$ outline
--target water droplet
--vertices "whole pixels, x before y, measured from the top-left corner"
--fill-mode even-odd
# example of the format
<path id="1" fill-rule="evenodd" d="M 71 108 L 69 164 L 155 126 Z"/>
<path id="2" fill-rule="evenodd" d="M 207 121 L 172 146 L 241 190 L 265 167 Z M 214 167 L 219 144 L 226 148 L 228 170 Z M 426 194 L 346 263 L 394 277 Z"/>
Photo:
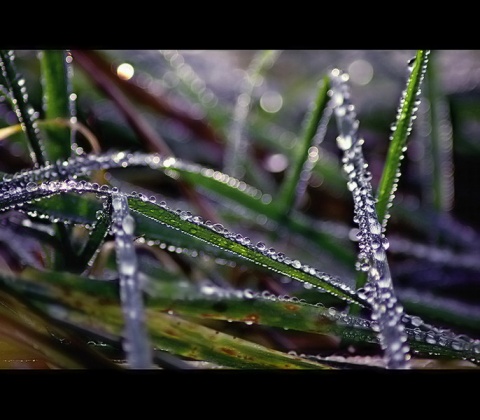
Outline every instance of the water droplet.
<path id="1" fill-rule="evenodd" d="M 370 230 L 370 231 L 372 234 L 379 235 L 381 232 L 381 227 L 377 220 L 374 218 L 369 218 Z"/>
<path id="2" fill-rule="evenodd" d="M 410 59 L 407 64 L 408 64 L 408 68 L 410 71 L 413 70 L 414 65 L 416 60 L 416 57 L 414 57 Z"/>
<path id="3" fill-rule="evenodd" d="M 389 243 L 388 239 L 385 237 L 383 237 L 382 240 L 382 244 L 384 249 L 386 250 L 388 249 L 390 244 Z"/>
<path id="4" fill-rule="evenodd" d="M 298 260 L 293 260 L 291 264 L 294 268 L 299 269 L 300 269 L 302 265 L 300 261 Z"/>
<path id="5" fill-rule="evenodd" d="M 353 140 L 351 136 L 349 135 L 338 135 L 336 139 L 337 145 L 341 150 L 345 151 L 351 148 L 353 143 Z"/>
<path id="6" fill-rule="evenodd" d="M 135 225 L 133 217 L 130 215 L 126 215 L 128 216 L 125 216 L 122 222 L 122 227 L 125 233 L 129 235 L 133 234 Z"/>
<path id="7" fill-rule="evenodd" d="M 263 251 L 267 248 L 266 247 L 265 243 L 261 242 L 258 242 L 256 245 L 256 249 L 259 251 Z"/>
<path id="8" fill-rule="evenodd" d="M 28 182 L 26 186 L 26 190 L 29 192 L 32 192 L 37 190 L 38 188 L 36 183 L 34 182 Z"/>
<path id="9" fill-rule="evenodd" d="M 254 298 L 254 292 L 250 289 L 245 289 L 243 293 L 245 298 L 250 299 Z"/>

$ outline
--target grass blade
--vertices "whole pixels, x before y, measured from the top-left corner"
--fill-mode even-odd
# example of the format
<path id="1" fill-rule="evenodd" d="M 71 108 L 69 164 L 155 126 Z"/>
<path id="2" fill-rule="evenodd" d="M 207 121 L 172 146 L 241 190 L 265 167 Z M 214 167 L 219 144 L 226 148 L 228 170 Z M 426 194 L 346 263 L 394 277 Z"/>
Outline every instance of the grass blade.
<path id="1" fill-rule="evenodd" d="M 25 84 L 25 80 L 17 73 L 14 62 L 15 56 L 13 51 L 0 50 L 0 68 L 5 81 L 12 101 L 14 105 L 17 117 L 27 137 L 28 143 L 31 151 L 30 155 L 34 164 L 42 165 L 46 163 L 46 157 L 43 142 L 41 138 L 39 129 L 36 120 L 35 111 L 29 103 L 28 96 Z"/>
<path id="2" fill-rule="evenodd" d="M 95 257 L 100 250 L 101 246 L 107 235 L 111 222 L 111 218 L 107 212 L 103 210 L 97 215 L 97 219 L 92 230 L 90 232 L 88 238 L 78 256 L 75 262 L 75 272 L 84 272 L 93 264 Z"/>
<path id="3" fill-rule="evenodd" d="M 453 168 L 452 153 L 453 149 L 452 140 L 452 130 L 448 113 L 447 104 L 444 96 L 440 88 L 437 73 L 437 62 L 435 53 L 430 53 L 430 63 L 427 69 L 427 76 L 426 80 L 427 86 L 428 98 L 430 106 L 431 136 L 431 142 L 433 166 L 433 198 L 434 208 L 438 213 L 448 211 L 452 208 L 453 202 Z"/>
<path id="4" fill-rule="evenodd" d="M 377 191 L 377 201 L 376 208 L 379 221 L 385 230 L 389 215 L 389 209 L 392 205 L 394 194 L 397 188 L 400 175 L 400 165 L 403 154 L 406 149 L 407 140 L 412 128 L 413 120 L 419 104 L 420 87 L 427 67 L 429 52 L 428 50 L 419 50 L 412 65 L 410 76 L 408 80 L 406 88 L 402 94 L 394 130 L 390 138 L 390 143 L 384 167 Z"/>
<path id="5" fill-rule="evenodd" d="M 237 369 L 247 368 L 256 369 L 329 369 L 329 367 L 316 362 L 304 360 L 218 331 L 181 318 L 162 313 L 154 309 L 146 309 L 146 320 L 152 344 L 159 349 L 196 360 L 208 361 L 219 365 Z M 56 273 L 54 277 L 59 281 L 54 284 L 44 273 L 28 270 L 15 284 L 18 289 L 33 295 L 37 294 L 43 298 L 33 302 L 40 308 L 50 314 L 53 318 L 89 329 L 95 329 L 109 335 L 120 335 L 123 327 L 122 315 L 119 307 L 116 286 L 111 283 L 85 279 L 79 281 L 75 276 Z"/>
<path id="6" fill-rule="evenodd" d="M 61 50 L 45 50 L 40 53 L 40 60 L 42 76 L 43 94 L 45 114 L 47 120 L 53 120 L 57 119 L 70 120 L 75 114 L 74 104 L 72 100 L 71 83 L 72 74 L 71 57 L 67 51 Z M 47 137 L 45 146 L 48 157 L 51 161 L 64 160 L 69 158 L 72 151 L 71 147 L 73 134 L 68 127 L 57 125 L 59 126 L 46 126 Z"/>
<path id="7" fill-rule="evenodd" d="M 112 229 L 115 235 L 115 248 L 119 278 L 122 310 L 125 321 L 125 339 L 123 345 L 126 354 L 129 367 L 133 369 L 142 369 L 151 367 L 151 350 L 145 324 L 145 316 L 142 292 L 139 281 L 138 272 L 138 262 L 133 241 L 134 220 L 130 213 L 127 198 L 123 193 L 113 193 L 112 198 Z"/>
<path id="8" fill-rule="evenodd" d="M 176 329 L 171 325 L 181 318 L 167 317 L 165 313 L 200 319 L 213 319 L 243 322 L 321 334 L 335 334 L 351 342 L 379 344 L 371 321 L 349 315 L 341 311 L 310 304 L 264 292 L 260 293 L 249 290 L 227 290 L 208 285 L 200 288 L 188 284 L 183 280 L 174 279 L 165 282 L 149 279 L 147 288 L 149 296 L 146 302 L 147 321 L 154 344 L 165 346 L 166 335 L 169 351 L 189 357 L 193 355 L 195 345 L 188 344 L 189 338 L 180 331 L 175 337 Z M 54 317 L 67 321 L 78 328 L 81 324 L 88 329 L 101 329 L 109 334 L 121 334 L 121 314 L 118 305 L 118 286 L 116 282 L 88 279 L 67 273 L 39 271 L 31 268 L 24 271 L 21 277 L 6 282 L 31 300 L 33 304 L 48 309 Z M 454 359 L 468 359 L 475 363 L 479 363 L 476 350 L 480 345 L 478 340 L 426 330 L 422 332 L 417 328 L 405 328 L 412 349 L 419 355 L 432 355 Z M 200 343 L 203 354 L 213 362 L 220 362 L 217 351 L 207 351 L 204 343 Z M 157 320 L 163 324 L 159 330 L 152 328 L 149 321 L 162 311 L 165 318 Z M 227 335 L 228 347 L 236 351 L 241 349 L 235 346 L 238 339 L 232 340 Z M 235 358 L 228 362 L 229 366 L 241 368 Z M 197 330 L 192 322 L 183 326 Z M 256 359 L 255 364 L 243 367 L 259 367 Z M 213 330 L 205 329 L 207 335 Z"/>
<path id="9" fill-rule="evenodd" d="M 283 213 L 287 213 L 297 205 L 307 186 L 309 177 L 315 163 L 309 156 L 310 147 L 316 147 L 323 139 L 325 132 L 324 132 L 330 117 L 330 110 L 327 106 L 329 99 L 328 95 L 329 85 L 329 80 L 327 75 L 320 83 L 316 98 L 312 105 L 312 109 L 308 113 L 304 123 L 303 134 L 300 139 L 300 143 L 296 146 L 292 160 L 289 165 L 289 168 L 281 187 L 277 201 L 279 209 Z M 318 149 L 316 155 L 318 158 Z M 318 131 L 319 136 L 316 135 Z M 323 122 L 320 121 L 324 118 Z"/>
<path id="10" fill-rule="evenodd" d="M 364 141 L 358 134 L 359 122 L 356 117 L 355 109 L 350 100 L 350 93 L 347 85 L 348 75 L 335 68 L 331 73 L 331 103 L 336 117 L 339 134 L 337 138 L 337 145 L 343 152 L 343 169 L 348 178 L 347 186 L 352 193 L 354 204 L 354 220 L 359 226 L 358 238 L 360 251 L 358 256 L 357 269 L 367 273 L 368 280 L 361 294 L 366 297 L 372 308 L 371 319 L 377 321 L 377 330 L 387 366 L 387 368 L 402 369 L 409 367 L 409 347 L 405 343 L 407 339 L 402 321 L 403 309 L 396 298 L 386 254 L 388 242 L 381 232 L 381 227 L 376 213 L 371 183 L 371 173 L 367 170 L 368 166 L 364 158 L 362 148 Z"/>
<path id="11" fill-rule="evenodd" d="M 248 238 L 230 232 L 221 225 L 200 221 L 187 212 L 175 212 L 165 206 L 161 207 L 151 202 L 129 196 L 128 201 L 131 209 L 157 222 L 178 230 L 185 234 L 201 240 L 212 246 L 220 248 L 270 271 L 284 275 L 301 282 L 309 283 L 349 302 L 363 306 L 362 302 L 349 287 L 335 279 L 334 277 L 308 266 L 304 265 L 297 260 L 292 260 L 284 255 L 268 247 L 263 243 L 252 244 Z"/>

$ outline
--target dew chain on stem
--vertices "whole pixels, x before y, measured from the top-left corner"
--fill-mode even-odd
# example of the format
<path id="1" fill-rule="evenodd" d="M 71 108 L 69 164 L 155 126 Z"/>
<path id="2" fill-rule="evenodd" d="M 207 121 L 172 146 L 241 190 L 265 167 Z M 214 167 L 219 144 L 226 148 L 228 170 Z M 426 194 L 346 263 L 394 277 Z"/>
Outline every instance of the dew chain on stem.
<path id="1" fill-rule="evenodd" d="M 365 161 L 362 150 L 364 140 L 358 136 L 359 121 L 357 119 L 355 109 L 350 100 L 350 92 L 347 83 L 349 75 L 335 68 L 331 73 L 330 105 L 333 109 L 339 133 L 337 140 L 337 145 L 343 152 L 343 169 L 348 178 L 347 187 L 352 192 L 354 204 L 354 221 L 359 225 L 358 239 L 360 251 L 358 257 L 356 268 L 367 273 L 368 279 L 363 289 L 357 292 L 364 296 L 371 305 L 372 311 L 371 316 L 372 320 L 376 321 L 380 344 L 383 350 L 387 367 L 395 369 L 405 369 L 409 367 L 409 346 L 402 322 L 403 308 L 396 298 L 394 291 L 386 255 L 388 241 L 382 233 L 375 209 L 375 200 L 372 193 L 371 174 Z"/>

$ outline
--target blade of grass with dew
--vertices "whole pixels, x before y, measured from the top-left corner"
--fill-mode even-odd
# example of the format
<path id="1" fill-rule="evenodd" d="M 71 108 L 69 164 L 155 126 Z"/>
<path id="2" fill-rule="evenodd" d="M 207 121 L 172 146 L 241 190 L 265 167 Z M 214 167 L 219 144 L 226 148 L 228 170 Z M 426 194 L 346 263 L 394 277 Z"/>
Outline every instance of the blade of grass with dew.
<path id="1" fill-rule="evenodd" d="M 398 289 L 398 295 L 407 310 L 420 316 L 459 328 L 466 328 L 472 331 L 480 332 L 480 307 L 453 299 L 437 295 L 431 292 L 424 292 L 409 288 L 408 289 Z"/>
<path id="2" fill-rule="evenodd" d="M 304 302 L 300 302 L 296 297 L 277 296 L 269 292 L 255 292 L 250 289 L 241 290 L 237 289 L 227 289 L 208 284 L 198 286 L 194 286 L 184 281 L 179 286 L 177 282 L 165 284 L 163 282 L 151 280 L 148 284 L 148 307 L 160 311 L 178 315 L 204 319 L 213 319 L 234 322 L 240 322 L 249 325 L 257 324 L 266 326 L 312 333 L 354 337 L 360 342 L 376 342 L 375 333 L 368 327 L 370 322 L 362 319 L 350 317 L 332 308 L 326 308 L 321 305 L 314 305 Z"/>
<path id="3" fill-rule="evenodd" d="M 98 193 L 98 189 L 109 188 L 106 186 L 102 186 L 101 188 L 97 185 L 95 189 L 93 184 L 88 183 L 89 188 L 84 188 L 78 183 L 72 180 L 66 182 L 50 181 L 52 182 L 38 185 L 36 183 L 32 188 L 28 182 L 28 186 L 24 192 L 24 193 L 28 193 L 28 188 L 34 189 L 30 192 L 37 191 L 41 186 L 42 190 L 41 194 L 36 195 L 36 198 L 40 198 L 45 197 L 63 192 L 64 194 L 68 193 L 70 189 L 78 189 L 80 193 L 87 193 L 87 189 L 91 192 Z M 329 235 L 313 232 L 312 233 L 311 224 L 306 222 L 301 218 L 290 218 L 288 222 L 288 226 L 293 228 L 296 232 L 301 232 L 304 236 L 324 245 L 328 250 L 328 244 L 332 249 L 336 245 L 335 241 L 331 239 Z M 150 160 L 150 164 L 154 166 L 162 165 L 168 168 L 177 160 L 168 157 L 163 164 L 158 156 L 147 156 Z M 345 248 L 336 244 L 337 256 L 343 257 L 349 261 L 353 261 L 351 257 L 346 252 Z M 139 160 L 145 164 L 145 157 L 142 155 L 133 155 L 128 159 L 127 159 L 130 164 L 134 164 L 135 160 Z M 88 205 L 88 211 L 93 219 L 90 223 L 94 223 L 95 219 L 94 217 L 95 213 L 99 209 L 98 204 L 96 209 L 91 208 L 95 205 Z M 61 209 L 61 200 L 58 207 L 53 207 L 50 211 L 58 217 L 60 212 L 59 208 Z M 11 197 L 6 201 L 9 205 L 13 203 Z M 240 189 L 236 192 L 243 195 L 242 189 L 240 184 Z M 85 200 L 80 201 L 78 198 L 77 203 L 82 202 L 87 204 L 89 203 Z M 68 206 L 73 212 L 75 215 L 75 207 Z M 118 160 L 117 164 L 123 164 L 123 160 Z M 21 191 L 23 187 L 19 183 L 17 189 L 18 187 Z M 257 196 L 259 194 L 258 190 L 254 189 Z M 111 163 L 113 161 L 107 158 L 107 162 Z M 13 185 L 17 184 L 11 184 L 10 189 L 14 189 Z M 235 191 L 237 189 L 228 187 L 231 190 Z M 52 189 L 51 194 L 47 189 Z M 122 154 L 125 158 L 128 155 Z M 205 179 L 209 179 L 207 175 Z M 86 181 L 82 181 L 86 185 Z M 249 189 L 248 193 L 252 193 Z M 185 216 L 189 216 L 186 212 Z M 158 227 L 155 231 L 159 231 Z M 163 235 L 161 231 L 159 235 Z M 71 188 L 69 184 L 73 185 Z M 77 209 L 81 208 L 79 205 Z"/>
<path id="4" fill-rule="evenodd" d="M 129 367 L 133 369 L 143 369 L 151 367 L 152 361 L 152 352 L 146 328 L 143 297 L 138 275 L 138 262 L 133 241 L 133 235 L 135 226 L 133 218 L 130 213 L 127 196 L 121 193 L 114 193 L 111 198 L 112 218 L 112 230 L 115 236 L 115 248 L 120 287 L 120 295 L 123 315 L 125 320 L 125 328 L 123 348 L 126 354 Z"/>
<path id="5" fill-rule="evenodd" d="M 357 269 L 367 273 L 368 280 L 361 294 L 365 297 L 372 307 L 371 319 L 377 321 L 377 329 L 387 368 L 396 369 L 405 369 L 409 367 L 409 350 L 402 320 L 403 309 L 396 298 L 385 251 L 388 247 L 386 238 L 381 232 L 381 227 L 375 209 L 371 183 L 371 173 L 367 170 L 368 166 L 363 156 L 362 147 L 364 140 L 359 138 L 358 131 L 359 124 L 353 104 L 351 103 L 349 87 L 346 83 L 349 76 L 337 69 L 331 71 L 331 89 L 329 93 L 339 132 L 337 139 L 337 145 L 343 153 L 343 169 L 348 178 L 347 186 L 352 193 L 354 204 L 354 220 L 359 226 L 358 238 L 360 251 L 358 255 Z"/>
<path id="6" fill-rule="evenodd" d="M 119 167 L 128 167 L 143 166 L 162 171 L 176 179 L 176 174 L 180 174 L 187 184 L 203 187 L 217 195 L 221 195 L 234 203 L 252 211 L 256 215 L 261 214 L 290 230 L 300 234 L 328 252 L 336 259 L 347 264 L 353 264 L 353 254 L 334 238 L 318 229 L 312 230 L 316 223 L 300 214 L 294 214 L 286 218 L 276 207 L 269 194 L 263 194 L 257 189 L 227 175 L 211 169 L 188 163 L 172 157 L 163 159 L 156 155 L 148 155 L 139 153 L 129 154 L 122 152 L 87 158 L 80 157 L 71 159 L 62 166 L 62 170 L 74 175 L 86 174 L 97 169 L 105 169 Z M 33 182 L 48 174 L 49 179 L 58 179 L 58 174 L 51 171 L 49 165 L 36 171 L 34 177 L 17 174 L 13 177 L 16 181 Z"/>
<path id="7" fill-rule="evenodd" d="M 319 363 L 306 361 L 218 331 L 180 318 L 161 313 L 156 310 L 146 309 L 146 316 L 149 335 L 154 346 L 180 356 L 207 361 L 232 368 L 252 368 L 259 369 L 266 368 L 289 369 L 326 369 L 330 368 Z M 123 328 L 121 311 L 116 300 L 109 302 L 115 289 L 110 282 L 87 281 L 76 282 L 74 287 L 55 284 L 48 280 L 49 284 L 42 284 L 41 294 L 44 298 L 33 303 L 60 321 L 96 329 L 108 334 L 120 335 Z M 16 287 L 20 289 L 38 291 L 38 277 L 33 284 L 23 279 L 16 282 Z M 77 285 L 91 291 L 87 294 L 77 289 Z M 56 273 L 57 279 L 63 277 L 61 273 Z M 29 273 L 29 277 L 36 277 L 29 269 Z M 102 290 L 106 291 L 103 295 Z"/>
<path id="8" fill-rule="evenodd" d="M 12 101 L 15 107 L 15 111 L 22 128 L 26 135 L 31 153 L 30 154 L 32 161 L 37 165 L 44 165 L 47 159 L 43 142 L 41 138 L 39 129 L 36 122 L 35 112 L 32 106 L 29 104 L 28 95 L 25 84 L 25 80 L 17 72 L 14 64 L 15 56 L 13 51 L 0 50 L 0 68 L 5 81 Z"/>
<path id="9" fill-rule="evenodd" d="M 233 112 L 232 121 L 227 139 L 226 147 L 224 157 L 224 163 L 223 167 L 225 172 L 236 178 L 242 179 L 245 174 L 245 163 L 248 158 L 248 153 L 249 143 L 245 135 L 245 128 L 249 111 L 251 106 L 253 91 L 259 82 L 263 72 L 267 69 L 272 66 L 279 54 L 279 51 L 267 50 L 258 52 L 255 54 L 248 68 L 243 82 L 244 86 L 241 92 L 238 96 Z"/>
<path id="10" fill-rule="evenodd" d="M 64 119 L 69 120 L 75 117 L 73 97 L 71 90 L 72 69 L 71 64 L 71 56 L 69 52 L 62 50 L 44 50 L 40 52 L 40 62 L 42 78 L 43 95 L 45 115 L 46 120 Z M 47 136 L 45 142 L 46 151 L 50 161 L 65 160 L 70 157 L 72 150 L 71 148 L 72 144 L 73 133 L 68 127 L 60 126 L 47 126 L 46 129 Z"/>
<path id="11" fill-rule="evenodd" d="M 321 307 L 264 292 L 254 292 L 250 290 L 227 290 L 210 286 L 198 288 L 188 284 L 183 280 L 170 279 L 170 281 L 150 280 L 147 287 L 149 296 L 146 302 L 148 313 L 161 311 L 201 319 L 213 319 L 244 322 L 321 334 L 334 334 L 355 343 L 379 343 L 372 322 L 334 309 Z M 87 279 L 68 273 L 41 271 L 29 268 L 22 273 L 22 277 L 16 279 L 14 285 L 22 294 L 43 303 L 50 301 L 64 306 L 68 313 L 68 308 L 83 311 L 90 319 L 88 323 L 92 329 L 99 327 L 99 314 L 113 310 L 118 300 L 118 287 L 116 282 Z M 479 364 L 475 348 L 480 342 L 470 339 L 471 346 L 467 349 L 466 335 L 461 338 L 453 336 L 430 337 L 425 333 L 407 327 L 406 331 L 411 347 L 416 353 L 458 359 L 465 358 Z M 114 324 L 119 321 L 115 317 Z"/>
<path id="12" fill-rule="evenodd" d="M 327 106 L 329 99 L 328 95 L 329 85 L 329 81 L 328 76 L 325 76 L 319 85 L 315 101 L 312 104 L 303 124 L 303 134 L 300 139 L 293 152 L 292 160 L 288 167 L 288 171 L 282 184 L 276 201 L 281 213 L 287 213 L 297 206 L 305 191 L 307 186 L 309 177 L 314 165 L 314 161 L 309 156 L 312 147 L 316 147 L 323 139 L 325 132 L 324 132 L 330 117 L 331 111 Z"/>
<path id="13" fill-rule="evenodd" d="M 96 213 L 97 219 L 92 229 L 90 232 L 88 238 L 80 252 L 79 252 L 77 260 L 75 262 L 75 271 L 80 272 L 84 272 L 93 264 L 95 257 L 100 250 L 100 248 L 106 237 L 111 223 L 111 218 L 105 209 Z"/>
<path id="14" fill-rule="evenodd" d="M 327 274 L 305 265 L 296 260 L 292 261 L 284 255 L 266 247 L 265 243 L 252 244 L 242 236 L 230 232 L 219 224 L 210 224 L 195 220 L 194 216 L 185 212 L 178 214 L 166 207 L 161 207 L 151 202 L 129 196 L 128 199 L 130 208 L 159 223 L 165 224 L 173 228 L 180 230 L 184 233 L 230 252 L 269 270 L 285 275 L 301 282 L 309 283 L 345 300 L 363 306 L 362 302 L 349 287 Z"/>
<path id="15" fill-rule="evenodd" d="M 290 217 L 286 217 L 269 194 L 264 194 L 259 190 L 223 173 L 195 165 L 184 163 L 177 159 L 173 159 L 151 166 L 162 166 L 166 169 L 166 173 L 172 172 L 177 173 L 189 184 L 202 187 L 215 194 L 220 196 L 257 214 L 263 215 L 287 229 L 304 236 L 326 251 L 339 261 L 346 263 L 353 263 L 353 256 L 350 251 L 329 235 L 318 230 L 312 230 L 312 221 L 293 212 Z"/>
<path id="16" fill-rule="evenodd" d="M 166 281 L 150 278 L 146 285 L 147 298 L 146 307 L 151 310 L 195 318 L 242 322 L 315 333 L 340 335 L 344 333 L 360 342 L 376 342 L 375 333 L 369 327 L 370 321 L 351 317 L 337 310 L 300 302 L 295 298 L 278 296 L 265 292 L 254 292 L 248 289 L 244 290 L 223 289 L 215 286 L 205 285 L 200 287 L 192 285 L 184 278 L 177 276 Z M 29 268 L 21 275 L 25 292 L 35 296 L 35 289 L 29 292 L 28 288 L 29 282 L 48 289 L 50 285 L 67 290 L 72 294 L 76 293 L 96 296 L 106 304 L 114 304 L 117 298 L 117 286 L 116 282 L 87 279 L 68 273 L 50 272 Z M 173 275 L 166 271 L 167 277 Z M 40 290 L 37 298 L 42 295 Z M 59 297 L 58 302 L 64 302 Z"/>
<path id="17" fill-rule="evenodd" d="M 42 165 L 53 158 L 48 152 L 55 150 L 48 147 L 48 141 L 46 145 L 41 137 L 37 119 L 37 115 L 29 102 L 24 79 L 17 73 L 14 63 L 14 55 L 13 51 L 0 51 L 0 63 L 3 75 L 7 83 L 11 96 L 14 100 L 16 113 L 23 130 L 26 133 L 30 148 L 32 150 L 31 155 L 35 164 Z M 69 239 L 69 233 L 67 228 L 62 224 L 56 226 L 58 239 L 62 242 L 64 255 L 61 255 L 57 252 L 53 263 L 60 268 L 62 267 L 65 259 L 68 260 L 73 253 Z M 56 90 L 50 85 L 48 102 L 50 105 L 60 102 L 69 93 L 64 91 L 63 86 Z M 69 157 L 71 143 L 69 138 L 61 140 L 66 142 L 62 147 L 68 150 L 68 155 L 63 156 L 59 154 L 59 157 Z M 47 76 L 48 83 L 51 85 L 61 83 L 57 79 L 59 74 L 56 74 L 53 80 Z M 58 107 L 52 106 L 54 111 L 51 115 L 58 111 Z M 41 70 L 45 70 L 50 67 L 46 65 Z M 68 114 L 72 111 L 69 108 Z"/>
<path id="18" fill-rule="evenodd" d="M 406 88 L 403 92 L 398 111 L 394 129 L 390 139 L 390 145 L 387 154 L 384 167 L 377 191 L 377 198 L 376 209 L 381 226 L 385 231 L 389 215 L 389 209 L 392 205 L 394 194 L 397 188 L 400 175 L 400 164 L 407 146 L 407 139 L 411 131 L 414 117 L 419 105 L 419 96 L 421 84 L 427 67 L 429 52 L 428 50 L 419 50 L 416 54 Z"/>

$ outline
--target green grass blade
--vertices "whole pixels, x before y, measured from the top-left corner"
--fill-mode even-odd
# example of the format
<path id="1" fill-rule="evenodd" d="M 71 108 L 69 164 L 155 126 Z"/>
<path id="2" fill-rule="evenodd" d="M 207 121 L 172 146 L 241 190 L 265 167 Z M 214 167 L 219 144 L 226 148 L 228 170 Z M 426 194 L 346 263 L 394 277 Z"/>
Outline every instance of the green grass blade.
<path id="1" fill-rule="evenodd" d="M 35 111 L 29 102 L 24 79 L 17 73 L 14 62 L 15 58 L 13 51 L 0 50 L 0 68 L 8 89 L 11 98 L 15 107 L 15 112 L 24 132 L 25 132 L 31 152 L 30 154 L 32 159 L 35 164 L 42 165 L 46 163 L 46 157 L 42 140 L 40 136 L 40 132 L 36 122 Z"/>
<path id="2" fill-rule="evenodd" d="M 53 220 L 63 221 L 87 225 L 93 225 L 96 220 L 96 213 L 102 209 L 101 204 L 85 196 L 81 196 L 70 194 L 63 194 L 44 198 L 28 205 L 28 214 L 33 217 L 47 216 Z"/>
<path id="3" fill-rule="evenodd" d="M 71 82 L 72 73 L 69 61 L 71 57 L 69 53 L 63 50 L 43 50 L 40 55 L 40 61 L 42 77 L 44 107 L 46 119 L 51 120 L 59 119 L 70 120 L 74 113 L 73 105 L 72 101 Z M 45 127 L 47 137 L 45 143 L 46 151 L 51 161 L 64 160 L 68 159 L 71 154 L 72 136 L 71 131 L 68 127 L 62 126 L 52 126 L 50 125 Z"/>
<path id="4" fill-rule="evenodd" d="M 111 221 L 111 218 L 106 211 L 101 211 L 97 216 L 97 220 L 92 230 L 90 231 L 89 236 L 77 258 L 74 266 L 76 272 L 83 272 L 91 266 L 94 260 L 96 255 L 100 250 L 100 248 L 107 236 Z"/>
<path id="5" fill-rule="evenodd" d="M 296 206 L 306 188 L 311 170 L 313 169 L 314 163 L 309 160 L 309 151 L 312 146 L 315 146 L 315 136 L 320 127 L 321 119 L 325 114 L 329 98 L 328 94 L 329 86 L 329 79 L 327 75 L 320 83 L 316 98 L 312 105 L 312 109 L 308 113 L 304 125 L 303 134 L 300 139 L 294 150 L 293 156 L 288 168 L 289 168 L 281 187 L 277 201 L 277 205 L 282 213 L 287 213 Z M 328 120 L 323 122 L 323 126 L 327 124 Z"/>
<path id="6" fill-rule="evenodd" d="M 339 261 L 353 265 L 354 257 L 350 251 L 328 234 L 312 229 L 313 221 L 297 212 L 293 212 L 286 216 L 269 194 L 264 194 L 259 190 L 221 172 L 194 165 L 184 164 L 178 160 L 165 163 L 166 169 L 177 173 L 188 183 L 197 187 L 201 187 L 216 195 L 226 199 L 254 213 L 263 215 L 288 231 L 294 232 L 303 236 L 322 248 Z"/>
<path id="7" fill-rule="evenodd" d="M 217 224 L 213 225 L 201 222 L 194 222 L 195 218 L 186 212 L 177 213 L 165 207 L 161 207 L 153 203 L 133 197 L 128 197 L 129 205 L 132 210 L 152 219 L 158 223 L 167 225 L 197 239 L 201 240 L 212 246 L 220 248 L 270 271 L 284 275 L 301 282 L 309 283 L 345 300 L 363 306 L 361 300 L 345 285 L 338 282 L 330 275 L 316 271 L 310 267 L 306 267 L 298 261 L 294 261 L 273 250 L 269 250 L 264 243 L 251 244 L 242 237 L 229 232 L 221 225 Z"/>
<path id="8" fill-rule="evenodd" d="M 263 369 L 267 368 L 286 369 L 316 369 L 329 368 L 321 364 L 301 359 L 221 332 L 178 317 L 168 315 L 153 309 L 146 309 L 146 316 L 149 334 L 153 345 L 157 348 L 177 355 L 213 363 L 232 368 L 242 368 Z M 54 277 L 57 282 L 52 282 L 52 276 L 45 273 L 28 270 L 16 283 L 17 288 L 35 294 L 39 294 L 44 297 L 34 302 L 37 306 L 61 321 L 98 330 L 108 334 L 122 335 L 123 321 L 118 301 L 118 288 L 111 283 L 85 279 L 80 280 L 74 276 L 55 272 Z"/>
<path id="9" fill-rule="evenodd" d="M 200 289 L 187 283 L 181 279 L 171 279 L 167 281 L 149 280 L 147 288 L 149 296 L 146 302 L 150 335 L 156 337 L 154 344 L 165 343 L 164 339 L 169 343 L 167 349 L 173 353 L 191 357 L 191 352 L 196 345 L 189 345 L 187 337 L 179 333 L 175 340 L 171 341 L 175 335 L 172 325 L 178 318 L 167 318 L 158 319 L 158 328 L 152 328 L 150 321 L 160 312 L 201 319 L 212 319 L 243 322 L 320 334 L 334 334 L 355 343 L 378 343 L 371 322 L 334 309 L 321 307 L 264 293 L 253 292 L 249 290 L 228 290 L 207 286 Z M 118 287 L 116 283 L 84 278 L 68 273 L 41 271 L 30 268 L 22 272 L 22 277 L 8 283 L 22 294 L 29 297 L 35 305 L 54 304 L 64 308 L 63 320 L 68 320 L 73 324 L 106 329 L 109 333 L 120 334 L 121 329 L 118 302 Z M 452 336 L 443 336 L 444 342 L 439 339 L 433 344 L 435 333 L 429 337 L 427 333 L 417 329 L 405 328 L 411 348 L 419 355 L 432 355 L 454 359 L 466 358 L 478 363 L 475 348 L 460 347 L 452 348 L 452 344 L 445 344 L 456 339 Z M 210 361 L 219 362 L 218 355 L 204 348 L 204 343 L 199 343 Z M 75 314 L 73 310 L 81 311 L 85 315 Z M 191 324 L 183 327 L 198 329 Z M 238 350 L 232 340 L 233 350 Z M 457 345 L 463 346 L 462 342 L 458 340 Z M 237 361 L 232 366 L 239 367 Z M 207 329 L 205 333 L 210 334 L 211 330 Z"/>
<path id="10" fill-rule="evenodd" d="M 412 128 L 413 120 L 419 104 L 419 99 L 420 87 L 427 67 L 429 52 L 428 50 L 419 50 L 416 55 L 408 82 L 405 90 L 403 93 L 395 124 L 395 128 L 390 138 L 390 143 L 384 167 L 377 191 L 377 201 L 376 208 L 379 222 L 385 230 L 388 219 L 388 213 L 391 206 L 398 183 L 400 175 L 400 165 L 406 146 L 408 137 Z"/>
<path id="11" fill-rule="evenodd" d="M 448 113 L 447 103 L 439 85 L 436 52 L 430 53 L 430 63 L 427 69 L 426 85 L 427 89 L 427 98 L 430 106 L 429 110 L 431 133 L 430 138 L 432 166 L 433 186 L 432 190 L 433 196 L 433 204 L 434 210 L 438 213 L 447 212 L 452 208 L 453 202 L 453 170 L 452 153 L 453 149 L 452 140 L 452 129 Z"/>
<path id="12" fill-rule="evenodd" d="M 156 314 L 150 318 L 152 341 L 163 348 L 170 351 L 175 350 L 175 352 L 183 356 L 201 360 L 211 361 L 220 365 L 238 369 L 332 369 L 319 363 L 315 363 L 271 349 L 249 341 L 234 337 L 210 328 L 179 318 L 156 312 L 147 312 Z"/>

